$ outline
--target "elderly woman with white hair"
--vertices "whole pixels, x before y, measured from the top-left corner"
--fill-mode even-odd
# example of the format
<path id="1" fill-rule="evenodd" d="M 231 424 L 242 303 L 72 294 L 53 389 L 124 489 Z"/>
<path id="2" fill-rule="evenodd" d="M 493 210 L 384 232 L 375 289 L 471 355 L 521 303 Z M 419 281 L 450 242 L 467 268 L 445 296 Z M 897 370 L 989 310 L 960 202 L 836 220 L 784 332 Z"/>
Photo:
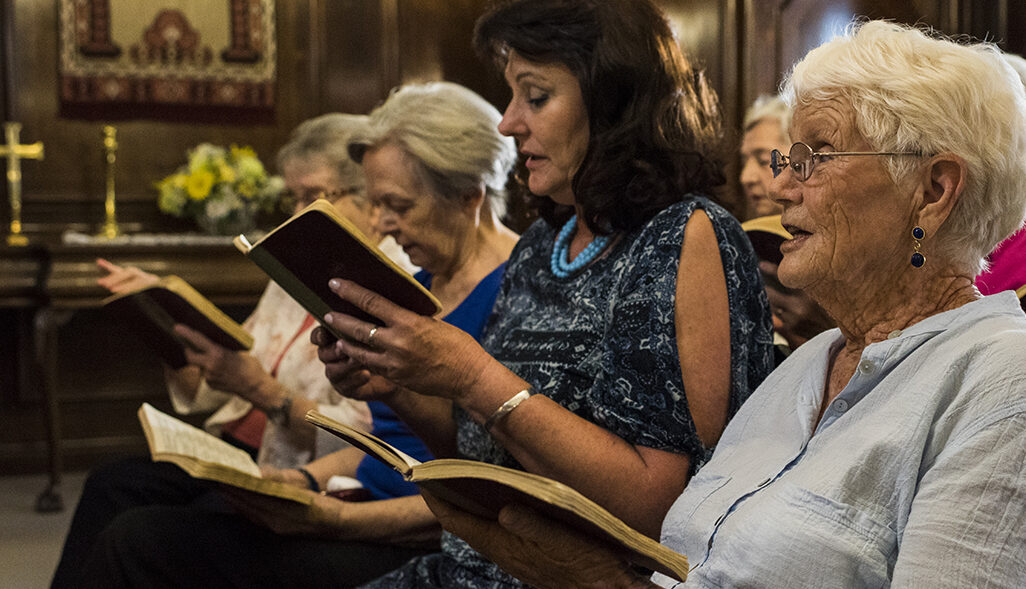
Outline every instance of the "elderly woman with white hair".
<path id="1" fill-rule="evenodd" d="M 300 469 L 264 469 L 264 476 L 309 489 L 312 505 L 289 504 L 274 498 L 225 489 L 238 513 L 204 513 L 197 510 L 170 509 L 138 511 L 116 521 L 103 535 L 85 579 L 99 586 L 235 586 L 349 587 L 380 576 L 412 558 L 438 550 L 440 527 L 414 486 L 390 468 L 351 447 L 317 460 Z M 517 157 L 514 142 L 498 133 L 499 111 L 470 89 L 448 82 L 403 86 L 367 116 L 366 126 L 350 135 L 346 150 L 352 159 L 363 164 L 367 201 L 376 211 L 376 231 L 395 240 L 421 271 L 414 276 L 442 302 L 441 320 L 478 339 L 495 301 L 507 260 L 519 237 L 499 220 L 505 211 L 507 178 Z M 430 460 L 431 454 L 383 402 L 369 401 L 374 434 L 420 460 Z M 354 502 L 352 492 L 343 492 L 344 501 L 320 491 L 333 491 L 339 476 L 355 478 L 362 484 L 362 500 Z"/>
<path id="2" fill-rule="evenodd" d="M 524 509 L 506 509 L 498 524 L 479 520 L 437 501 L 432 504 L 445 524 L 522 578 L 542 587 L 600 586 L 933 587 L 1024 587 L 1026 580 L 1026 319 L 1012 292 L 982 297 L 972 284 L 985 254 L 1022 225 L 1026 208 L 1026 95 L 1015 73 L 989 44 L 962 45 L 896 24 L 872 21 L 852 26 L 849 33 L 814 50 L 795 67 L 785 87 L 796 105 L 790 131 L 796 141 L 788 155 L 775 154 L 774 194 L 793 239 L 782 245 L 781 282 L 804 289 L 832 315 L 838 325 L 799 348 L 756 390 L 727 427 L 712 458 L 675 502 L 663 522 L 662 543 L 688 556 L 693 568 L 684 584 L 659 575 L 645 580 L 608 550 Z"/>
<path id="3" fill-rule="evenodd" d="M 785 150 L 789 142 L 788 128 L 791 117 L 791 108 L 781 95 L 762 95 L 746 110 L 743 122 L 743 133 L 740 151 L 740 182 L 745 199 L 747 220 L 781 213 L 781 206 L 770 197 L 769 186 L 772 180 L 772 173 L 769 166 L 772 150 Z"/>

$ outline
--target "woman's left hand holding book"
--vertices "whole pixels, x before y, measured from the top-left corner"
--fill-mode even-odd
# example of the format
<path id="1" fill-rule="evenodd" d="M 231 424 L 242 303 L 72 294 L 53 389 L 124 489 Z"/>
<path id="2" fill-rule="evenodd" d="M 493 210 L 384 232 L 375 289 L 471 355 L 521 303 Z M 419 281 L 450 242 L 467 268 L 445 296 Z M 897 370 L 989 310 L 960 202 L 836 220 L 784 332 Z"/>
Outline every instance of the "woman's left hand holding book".
<path id="1" fill-rule="evenodd" d="M 185 352 L 188 365 L 177 370 L 166 367 L 165 374 L 167 379 L 178 383 L 176 389 L 185 393 L 187 397 L 194 397 L 203 378 L 214 389 L 239 395 L 260 407 L 273 407 L 280 403 L 282 395 L 277 381 L 268 374 L 254 357 L 247 353 L 229 350 L 215 343 L 200 333 L 182 324 L 175 324 L 174 333 L 186 343 Z M 161 278 L 134 266 L 122 266 L 99 257 L 96 261 L 98 268 L 106 274 L 97 279 L 97 284 L 115 294 L 141 289 L 156 284 Z"/>
<path id="2" fill-rule="evenodd" d="M 97 284 L 113 294 L 118 294 L 139 289 L 156 284 L 161 279 L 156 275 L 146 272 L 135 266 L 121 266 L 103 258 L 97 258 L 95 265 L 106 274 L 97 279 Z M 193 366 L 186 366 L 177 370 L 164 364 L 165 379 L 170 383 L 175 383 L 175 388 L 188 398 L 194 398 L 198 390 L 202 377 L 200 370 Z"/>

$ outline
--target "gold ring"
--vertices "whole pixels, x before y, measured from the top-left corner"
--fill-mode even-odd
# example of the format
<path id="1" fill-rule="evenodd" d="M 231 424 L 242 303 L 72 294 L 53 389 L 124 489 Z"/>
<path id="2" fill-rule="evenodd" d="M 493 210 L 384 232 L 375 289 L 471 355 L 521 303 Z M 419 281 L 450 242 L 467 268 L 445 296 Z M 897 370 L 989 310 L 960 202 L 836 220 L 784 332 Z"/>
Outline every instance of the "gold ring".
<path id="1" fill-rule="evenodd" d="M 378 330 L 377 326 L 374 327 L 373 326 L 369 332 L 369 334 L 366 343 L 371 346 L 372 341 Z"/>

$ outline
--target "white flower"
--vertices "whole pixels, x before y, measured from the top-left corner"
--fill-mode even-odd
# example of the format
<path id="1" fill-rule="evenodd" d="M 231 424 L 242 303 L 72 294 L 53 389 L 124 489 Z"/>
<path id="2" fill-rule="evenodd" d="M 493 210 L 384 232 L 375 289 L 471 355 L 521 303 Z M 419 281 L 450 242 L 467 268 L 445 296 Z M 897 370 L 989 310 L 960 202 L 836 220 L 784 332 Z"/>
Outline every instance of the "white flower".
<path id="1" fill-rule="evenodd" d="M 212 219 L 217 220 L 226 217 L 232 213 L 243 208 L 243 203 L 239 197 L 229 188 L 225 187 L 218 197 L 209 199 L 206 206 L 206 215 Z"/>

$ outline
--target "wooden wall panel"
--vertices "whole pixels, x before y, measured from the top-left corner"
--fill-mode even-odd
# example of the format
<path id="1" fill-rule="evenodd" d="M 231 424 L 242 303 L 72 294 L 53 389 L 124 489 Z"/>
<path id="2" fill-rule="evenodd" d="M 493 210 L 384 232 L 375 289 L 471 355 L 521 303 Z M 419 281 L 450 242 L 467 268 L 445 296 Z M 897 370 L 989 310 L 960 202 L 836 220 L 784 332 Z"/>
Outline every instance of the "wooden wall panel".
<path id="1" fill-rule="evenodd" d="M 488 2 L 484 0 L 279 0 L 276 4 L 278 54 L 277 104 L 272 125 L 235 125 L 229 120 L 213 125 L 184 124 L 173 121 L 135 120 L 117 124 L 120 147 L 116 182 L 120 219 L 131 230 L 183 230 L 191 226 L 159 214 L 152 184 L 182 164 L 187 149 L 203 141 L 252 145 L 268 166 L 293 127 L 304 119 L 327 112 L 366 112 L 380 102 L 390 89 L 403 82 L 447 78 L 474 88 L 501 107 L 507 98 L 501 79 L 490 75 L 471 50 L 470 39 L 474 21 Z M 102 220 L 104 175 L 100 124 L 57 118 L 57 17 L 54 3 L 31 0 L 2 0 L 0 20 L 13 34 L 3 36 L 2 62 L 11 66 L 0 72 L 12 98 L 8 116 L 23 123 L 23 141 L 44 141 L 47 160 L 24 164 L 24 218 L 27 231 L 61 230 L 67 225 L 87 231 Z M 8 214 L 4 207 L 0 217 L 5 222 Z"/>
<path id="2" fill-rule="evenodd" d="M 9 120 L 10 101 L 8 87 L 10 75 L 11 43 L 13 35 L 11 29 L 13 22 L 9 17 L 12 11 L 11 0 L 0 0 L 0 119 Z"/>
<path id="3" fill-rule="evenodd" d="M 473 25 L 489 4 L 489 0 L 403 0 L 399 5 L 398 17 L 399 69 L 399 83 L 406 83 L 445 79 L 464 85 L 480 94 L 502 111 L 508 101 L 509 93 L 501 74 L 494 71 L 490 64 L 481 61 L 472 48 Z"/>
<path id="4" fill-rule="evenodd" d="M 320 99 L 320 112 L 342 112 L 365 113 L 378 103 L 396 79 L 395 16 L 395 0 L 383 0 L 372 2 L 364 0 L 314 0 L 310 26 L 318 31 L 320 39 L 311 46 L 311 51 L 318 54 L 319 72 L 311 72 L 310 83 Z"/>
<path id="5" fill-rule="evenodd" d="M 724 163 L 727 178 L 733 178 L 738 174 L 735 154 L 738 146 L 738 138 L 734 130 L 741 106 L 737 100 L 739 75 L 739 47 L 737 43 L 740 21 L 739 0 L 720 0 L 716 2 L 705 0 L 657 0 L 657 4 L 664 10 L 682 46 L 696 65 L 704 70 L 709 82 L 718 95 L 724 122 L 725 140 L 721 157 Z M 740 194 L 731 181 L 716 196 L 719 201 L 734 214 L 742 213 Z"/>
<path id="6" fill-rule="evenodd" d="M 857 16 L 892 19 L 901 22 L 927 24 L 947 33 L 960 32 L 951 12 L 952 0 L 918 0 L 901 3 L 871 0 L 834 0 L 828 3 L 817 0 L 744 0 L 744 26 L 742 58 L 741 100 L 747 106 L 759 95 L 775 93 L 785 72 L 811 49 L 828 40 Z"/>
<path id="7" fill-rule="evenodd" d="M 44 162 L 24 164 L 24 217 L 28 230 L 60 230 L 66 222 L 79 222 L 92 226 L 101 221 L 105 182 L 100 123 L 58 118 L 57 75 L 57 24 L 55 3 L 32 0 L 14 0 L 11 18 L 13 25 L 10 89 L 13 100 L 10 116 L 23 124 L 23 141 L 43 140 L 47 149 Z M 122 220 L 139 222 L 138 229 L 160 230 L 178 226 L 156 210 L 156 192 L 151 185 L 185 161 L 185 150 L 203 141 L 225 144 L 237 143 L 252 145 L 266 163 L 272 161 L 275 149 L 302 112 L 298 106 L 307 102 L 309 91 L 303 88 L 301 70 L 280 66 L 275 124 L 239 126 L 228 120 L 216 125 L 188 125 L 170 121 L 136 120 L 117 123 L 119 145 L 116 184 L 120 211 L 126 213 Z M 297 11 L 288 9 L 291 3 L 280 2 L 278 38 L 286 41 L 279 52 L 282 63 L 287 64 L 298 52 L 289 41 L 307 24 L 294 21 Z"/>

